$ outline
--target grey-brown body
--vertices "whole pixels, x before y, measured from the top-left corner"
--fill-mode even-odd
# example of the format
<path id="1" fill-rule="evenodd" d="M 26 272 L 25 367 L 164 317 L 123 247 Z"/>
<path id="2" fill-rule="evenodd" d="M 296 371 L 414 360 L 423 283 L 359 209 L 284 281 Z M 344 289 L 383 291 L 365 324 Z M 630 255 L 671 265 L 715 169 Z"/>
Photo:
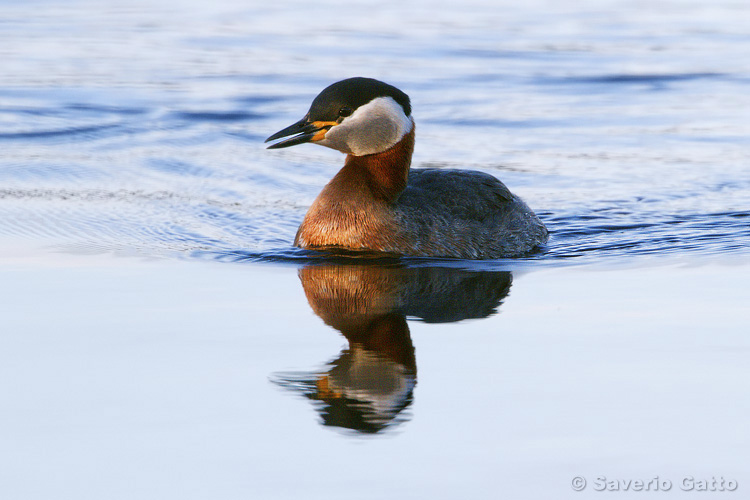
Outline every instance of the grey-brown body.
<path id="1" fill-rule="evenodd" d="M 424 255 L 479 259 L 485 259 L 517 256 L 529 253 L 547 241 L 547 230 L 540 220 L 520 198 L 512 194 L 503 183 L 491 175 L 474 171 L 427 169 L 415 169 L 410 172 L 407 186 L 392 208 L 399 227 L 411 241 L 409 247 L 416 249 L 415 255 Z"/>
<path id="2" fill-rule="evenodd" d="M 311 208 L 298 232 L 295 244 L 302 247 L 315 248 L 340 248 L 378 251 L 410 256 L 445 257 L 473 259 L 489 259 L 525 255 L 544 244 L 547 239 L 547 231 L 544 225 L 521 199 L 511 193 L 503 183 L 489 174 L 473 171 L 434 169 L 412 169 L 409 173 L 406 187 L 392 203 L 369 195 L 367 189 L 354 188 L 353 197 L 341 190 L 334 181 L 326 187 Z"/>

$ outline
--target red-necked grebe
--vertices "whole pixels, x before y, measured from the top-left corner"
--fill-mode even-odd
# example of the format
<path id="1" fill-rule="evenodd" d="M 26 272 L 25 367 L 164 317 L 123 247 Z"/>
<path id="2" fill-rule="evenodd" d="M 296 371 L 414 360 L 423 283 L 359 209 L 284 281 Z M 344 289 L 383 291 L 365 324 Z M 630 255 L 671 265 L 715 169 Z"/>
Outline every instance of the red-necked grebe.
<path id="1" fill-rule="evenodd" d="M 290 136 L 294 137 L 272 144 L 268 149 L 281 148 L 311 142 L 332 148 L 347 154 L 344 166 L 315 199 L 298 230 L 294 244 L 301 248 L 363 250 L 411 256 L 487 259 L 524 255 L 547 241 L 547 229 L 530 208 L 495 177 L 481 172 L 450 169 L 410 169 L 415 133 L 409 97 L 399 89 L 377 80 L 358 77 L 340 81 L 329 86 L 316 97 L 304 118 L 269 137 L 266 142 Z"/>

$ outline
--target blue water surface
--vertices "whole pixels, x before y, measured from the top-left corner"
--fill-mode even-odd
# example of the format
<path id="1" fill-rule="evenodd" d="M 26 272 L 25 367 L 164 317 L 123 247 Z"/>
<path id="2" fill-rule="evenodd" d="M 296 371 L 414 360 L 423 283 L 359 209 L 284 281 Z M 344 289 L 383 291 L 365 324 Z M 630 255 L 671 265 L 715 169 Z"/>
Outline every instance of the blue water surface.
<path id="1" fill-rule="evenodd" d="M 282 151 L 265 151 L 262 139 L 303 115 L 318 90 L 339 79 L 359 74 L 383 79 L 405 90 L 413 99 L 418 138 L 414 165 L 479 169 L 496 175 L 538 212 L 552 232 L 548 248 L 533 259 L 549 262 L 573 259 L 583 262 L 630 259 L 645 255 L 704 255 L 746 254 L 750 243 L 749 95 L 747 9 L 736 3 L 665 2 L 640 10 L 620 1 L 591 4 L 534 2 L 521 6 L 483 1 L 432 9 L 426 4 L 364 4 L 343 8 L 337 3 L 287 2 L 282 6 L 225 1 L 206 4 L 88 2 L 4 4 L 1 28 L 5 66 L 0 78 L 0 236 L 83 251 L 135 251 L 149 255 L 307 258 L 291 246 L 296 228 L 313 198 L 342 163 L 341 154 L 311 145 Z"/>

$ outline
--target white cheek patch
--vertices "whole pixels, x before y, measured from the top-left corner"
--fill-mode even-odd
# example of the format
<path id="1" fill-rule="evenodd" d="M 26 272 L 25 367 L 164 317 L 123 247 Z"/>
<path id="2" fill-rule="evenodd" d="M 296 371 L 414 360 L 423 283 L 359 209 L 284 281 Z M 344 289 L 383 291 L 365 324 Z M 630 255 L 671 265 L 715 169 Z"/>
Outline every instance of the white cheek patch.
<path id="1" fill-rule="evenodd" d="M 378 153 L 389 149 L 397 143 L 412 130 L 413 124 L 412 118 L 405 115 L 401 106 L 390 97 L 378 97 L 365 105 L 361 106 L 350 116 L 343 120 L 341 124 L 332 127 L 326 134 L 325 138 L 317 143 L 356 156 L 360 156 Z"/>

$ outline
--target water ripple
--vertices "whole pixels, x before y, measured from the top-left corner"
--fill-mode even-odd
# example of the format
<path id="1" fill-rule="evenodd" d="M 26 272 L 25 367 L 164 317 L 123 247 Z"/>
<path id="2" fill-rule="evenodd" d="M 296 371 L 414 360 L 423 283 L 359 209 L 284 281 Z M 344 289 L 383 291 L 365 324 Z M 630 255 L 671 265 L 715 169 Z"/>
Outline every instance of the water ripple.
<path id="1" fill-rule="evenodd" d="M 304 213 L 304 207 L 293 205 L 268 205 L 208 198 L 166 190 L 46 189 L 0 189 L 0 234 L 53 240 L 62 245 L 94 243 L 101 249 L 119 250 L 126 247 L 136 248 L 145 254 L 158 255 L 180 252 L 188 256 L 226 261 L 308 261 L 332 256 L 291 248 L 296 228 Z M 729 211 L 709 213 L 650 214 L 633 212 L 618 206 L 611 206 L 586 213 L 557 215 L 550 212 L 539 212 L 551 232 L 547 247 L 525 259 L 552 263 L 576 258 L 584 262 L 628 258 L 644 255 L 723 255 L 750 252 L 750 211 Z M 338 253 L 335 258 L 372 258 L 372 255 L 356 253 L 350 255 Z"/>
<path id="2" fill-rule="evenodd" d="M 0 140 L 34 139 L 57 138 L 67 136 L 72 136 L 85 134 L 90 136 L 96 133 L 107 131 L 114 131 L 120 124 L 102 124 L 100 125 L 95 125 L 75 127 L 67 127 L 58 129 L 11 132 L 0 132 Z"/>
<path id="3" fill-rule="evenodd" d="M 645 255 L 725 255 L 750 253 L 750 208 L 748 56 L 746 30 L 731 7 L 712 6 L 723 22 L 702 21 L 691 5 L 679 10 L 656 6 L 659 16 L 629 8 L 618 14 L 616 26 L 610 17 L 590 14 L 585 23 L 559 23 L 573 3 L 525 17 L 524 9 L 500 9 L 481 2 L 471 8 L 445 5 L 439 21 L 398 19 L 404 23 L 359 23 L 355 30 L 339 17 L 322 15 L 301 32 L 292 27 L 309 22 L 307 9 L 287 8 L 281 17 L 252 5 L 205 4 L 205 10 L 88 9 L 74 0 L 70 9 L 41 17 L 25 15 L 24 8 L 11 9 L 0 29 L 5 41 L 0 89 L 0 232 L 4 239 L 17 238 L 93 251 L 135 250 L 145 254 L 234 261 L 323 259 L 291 247 L 295 232 L 312 200 L 340 166 L 341 157 L 313 146 L 266 152 L 262 139 L 301 117 L 318 91 L 338 77 L 357 75 L 380 77 L 403 88 L 412 98 L 418 133 L 414 164 L 478 169 L 494 173 L 538 211 L 552 233 L 547 248 L 518 262 L 551 263 L 637 259 Z M 341 15 L 362 18 L 354 7 Z"/>

